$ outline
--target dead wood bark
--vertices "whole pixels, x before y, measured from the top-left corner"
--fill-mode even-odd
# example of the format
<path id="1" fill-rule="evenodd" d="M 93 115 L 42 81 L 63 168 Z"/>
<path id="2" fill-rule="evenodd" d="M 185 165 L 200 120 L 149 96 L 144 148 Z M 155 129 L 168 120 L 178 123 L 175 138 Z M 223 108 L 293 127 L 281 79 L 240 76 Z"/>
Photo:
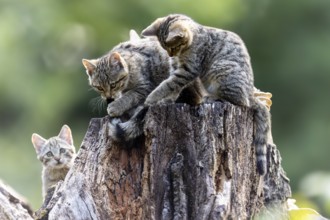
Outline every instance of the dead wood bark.
<path id="1" fill-rule="evenodd" d="M 268 173 L 265 177 L 261 177 L 256 173 L 255 158 L 255 152 L 252 146 L 253 134 L 253 113 L 250 109 L 236 106 L 226 103 L 217 102 L 193 107 L 182 104 L 175 104 L 151 107 L 146 115 L 145 130 L 145 136 L 135 143 L 133 149 L 124 149 L 114 143 L 108 133 L 109 118 L 92 119 L 74 164 L 64 181 L 58 184 L 53 195 L 36 214 L 36 219 L 170 219 L 249 219 L 266 206 L 279 205 L 285 212 L 285 202 L 291 195 L 289 183 L 282 168 L 280 155 L 275 145 L 268 147 Z"/>
<path id="2" fill-rule="evenodd" d="M 33 219 L 32 216 L 33 212 L 31 208 L 25 201 L 26 200 L 11 188 L 5 184 L 0 180 L 0 219 L 3 220 L 28 220 Z"/>

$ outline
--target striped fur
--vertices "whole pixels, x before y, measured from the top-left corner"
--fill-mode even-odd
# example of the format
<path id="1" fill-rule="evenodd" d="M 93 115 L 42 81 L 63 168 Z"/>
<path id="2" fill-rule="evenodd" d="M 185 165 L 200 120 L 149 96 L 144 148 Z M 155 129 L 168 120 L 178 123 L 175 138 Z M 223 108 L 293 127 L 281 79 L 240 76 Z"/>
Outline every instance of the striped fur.
<path id="1" fill-rule="evenodd" d="M 110 102 L 107 109 L 108 113 L 111 117 L 118 117 L 144 103 L 145 99 L 154 88 L 162 81 L 168 77 L 170 65 L 167 53 L 161 47 L 157 39 L 156 38 L 136 39 L 137 35 L 133 34 L 131 30 L 131 38 L 134 37 L 134 39 L 120 44 L 116 46 L 107 54 L 95 60 L 89 60 L 83 59 L 83 63 L 86 69 L 89 79 L 90 86 L 100 93 L 102 98 Z"/>
<path id="2" fill-rule="evenodd" d="M 173 59 L 172 71 L 169 78 L 163 81 L 147 98 L 145 104 L 152 105 L 168 99 L 175 99 L 182 90 L 194 80 L 200 79 L 204 88 L 209 93 L 205 100 L 215 100 L 219 99 L 226 100 L 237 105 L 251 107 L 255 112 L 255 131 L 254 144 L 256 147 L 257 165 L 258 171 L 261 175 L 267 173 L 266 154 L 267 134 L 270 128 L 270 114 L 266 108 L 253 97 L 254 85 L 254 80 L 249 55 L 243 42 L 238 35 L 229 31 L 203 26 L 195 22 L 190 18 L 184 15 L 175 14 L 158 19 L 154 22 L 142 32 L 142 36 L 157 36 L 162 46 Z"/>
<path id="3" fill-rule="evenodd" d="M 58 136 L 52 137 L 47 140 L 43 138 L 39 135 L 35 133 L 32 136 L 32 142 L 37 154 L 37 158 L 41 161 L 43 166 L 42 175 L 42 194 L 45 199 L 45 197 L 48 189 L 59 181 L 64 179 L 69 169 L 72 167 L 74 159 L 76 155 L 70 128 L 66 125 L 64 125 L 61 130 Z"/>
<path id="4" fill-rule="evenodd" d="M 107 54 L 95 60 L 89 60 L 83 59 L 83 65 L 85 66 L 89 79 L 90 86 L 100 93 L 102 98 L 109 101 L 108 112 L 111 117 L 120 117 L 128 112 L 128 117 L 132 116 L 132 119 L 128 121 L 113 119 L 109 127 L 110 133 L 114 139 L 120 142 L 129 142 L 139 136 L 143 133 L 143 121 L 145 109 L 141 112 L 139 106 L 142 106 L 146 98 L 161 82 L 169 77 L 171 62 L 167 53 L 161 46 L 157 38 L 153 37 L 142 39 L 141 40 L 134 30 L 130 30 L 130 40 L 116 46 Z M 180 102 L 195 103 L 201 102 L 202 93 L 195 84 L 200 82 L 197 80 L 192 82 L 190 87 L 185 90 L 179 100 Z M 165 102 L 169 100 L 161 100 Z"/>

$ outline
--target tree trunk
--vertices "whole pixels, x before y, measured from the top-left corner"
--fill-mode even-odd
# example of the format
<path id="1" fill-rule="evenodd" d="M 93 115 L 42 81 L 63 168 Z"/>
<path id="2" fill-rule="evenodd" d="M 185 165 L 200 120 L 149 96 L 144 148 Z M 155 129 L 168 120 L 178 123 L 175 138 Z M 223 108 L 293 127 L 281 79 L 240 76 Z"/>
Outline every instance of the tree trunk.
<path id="1" fill-rule="evenodd" d="M 9 186 L 5 185 L 0 179 L 0 219 L 3 220 L 33 220 L 32 216 L 33 212 L 31 208 L 25 201 L 25 199 L 12 189 Z"/>
<path id="2" fill-rule="evenodd" d="M 193 107 L 183 104 L 175 104 L 150 107 L 145 118 L 145 136 L 136 141 L 134 148 L 126 149 L 117 145 L 108 134 L 108 128 L 109 118 L 92 119 L 72 169 L 68 173 L 65 180 L 58 184 L 52 197 L 46 200 L 43 206 L 36 214 L 37 219 L 183 219 L 249 219 L 265 207 L 276 205 L 285 211 L 285 205 L 287 198 L 291 196 L 290 187 L 280 164 L 281 159 L 275 145 L 268 146 L 268 172 L 264 178 L 257 175 L 255 150 L 252 146 L 253 134 L 253 113 L 249 108 L 238 107 L 228 103 L 217 102 Z"/>

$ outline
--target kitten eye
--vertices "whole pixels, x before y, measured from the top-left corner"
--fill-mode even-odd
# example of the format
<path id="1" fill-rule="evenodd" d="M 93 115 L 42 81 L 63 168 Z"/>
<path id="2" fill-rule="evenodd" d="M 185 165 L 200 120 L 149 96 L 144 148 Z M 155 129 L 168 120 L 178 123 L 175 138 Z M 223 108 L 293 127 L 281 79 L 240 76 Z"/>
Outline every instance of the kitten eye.
<path id="1" fill-rule="evenodd" d="M 110 86 L 111 89 L 114 89 L 116 87 L 116 83 L 111 83 Z"/>
<path id="2" fill-rule="evenodd" d="M 99 86 L 94 87 L 99 91 L 102 92 L 104 91 L 103 87 Z"/>
<path id="3" fill-rule="evenodd" d="M 46 156 L 51 157 L 53 156 L 52 152 L 48 151 L 50 152 L 47 152 Z"/>
<path id="4" fill-rule="evenodd" d="M 60 153 L 65 153 L 66 150 L 63 148 L 61 148 L 60 151 Z"/>

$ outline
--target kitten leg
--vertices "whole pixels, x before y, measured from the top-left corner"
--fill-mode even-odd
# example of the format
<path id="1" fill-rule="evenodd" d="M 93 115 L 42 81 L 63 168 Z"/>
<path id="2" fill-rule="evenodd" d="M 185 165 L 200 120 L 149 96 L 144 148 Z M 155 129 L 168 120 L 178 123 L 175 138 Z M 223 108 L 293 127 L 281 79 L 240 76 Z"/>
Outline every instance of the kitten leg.
<path id="1" fill-rule="evenodd" d="M 164 99 L 168 101 L 169 99 L 173 102 L 177 99 L 181 91 L 187 86 L 195 79 L 198 77 L 198 73 L 194 73 L 191 71 L 189 71 L 189 67 L 187 65 L 183 65 L 176 69 L 175 69 L 168 79 L 164 80 L 155 90 L 150 93 L 145 102 L 145 104 L 149 106 L 150 105 L 156 104 L 163 101 Z"/>
<path id="2" fill-rule="evenodd" d="M 215 97 L 219 99 L 223 99 L 232 103 L 236 105 L 250 107 L 252 103 L 251 102 L 253 99 L 253 79 L 251 74 L 251 70 L 240 66 L 238 63 L 229 61 L 222 61 L 213 65 L 210 69 L 211 69 L 207 74 L 207 79 L 205 83 L 207 84 L 206 90 L 208 91 L 211 97 Z"/>
<path id="3" fill-rule="evenodd" d="M 112 117 L 116 117 L 120 116 L 126 112 L 127 111 L 135 107 L 143 102 L 147 96 L 148 92 L 149 94 L 149 89 L 147 89 L 142 87 L 137 89 L 131 90 L 125 93 L 119 98 L 115 100 L 108 105 L 107 110 L 108 114 Z"/>
<path id="4" fill-rule="evenodd" d="M 186 103 L 190 105 L 197 105 L 203 102 L 204 98 L 207 94 L 206 90 L 205 90 L 203 85 L 201 82 L 200 78 L 195 79 L 190 85 L 183 89 L 178 98 L 176 101 L 176 102 L 181 103 Z"/>

